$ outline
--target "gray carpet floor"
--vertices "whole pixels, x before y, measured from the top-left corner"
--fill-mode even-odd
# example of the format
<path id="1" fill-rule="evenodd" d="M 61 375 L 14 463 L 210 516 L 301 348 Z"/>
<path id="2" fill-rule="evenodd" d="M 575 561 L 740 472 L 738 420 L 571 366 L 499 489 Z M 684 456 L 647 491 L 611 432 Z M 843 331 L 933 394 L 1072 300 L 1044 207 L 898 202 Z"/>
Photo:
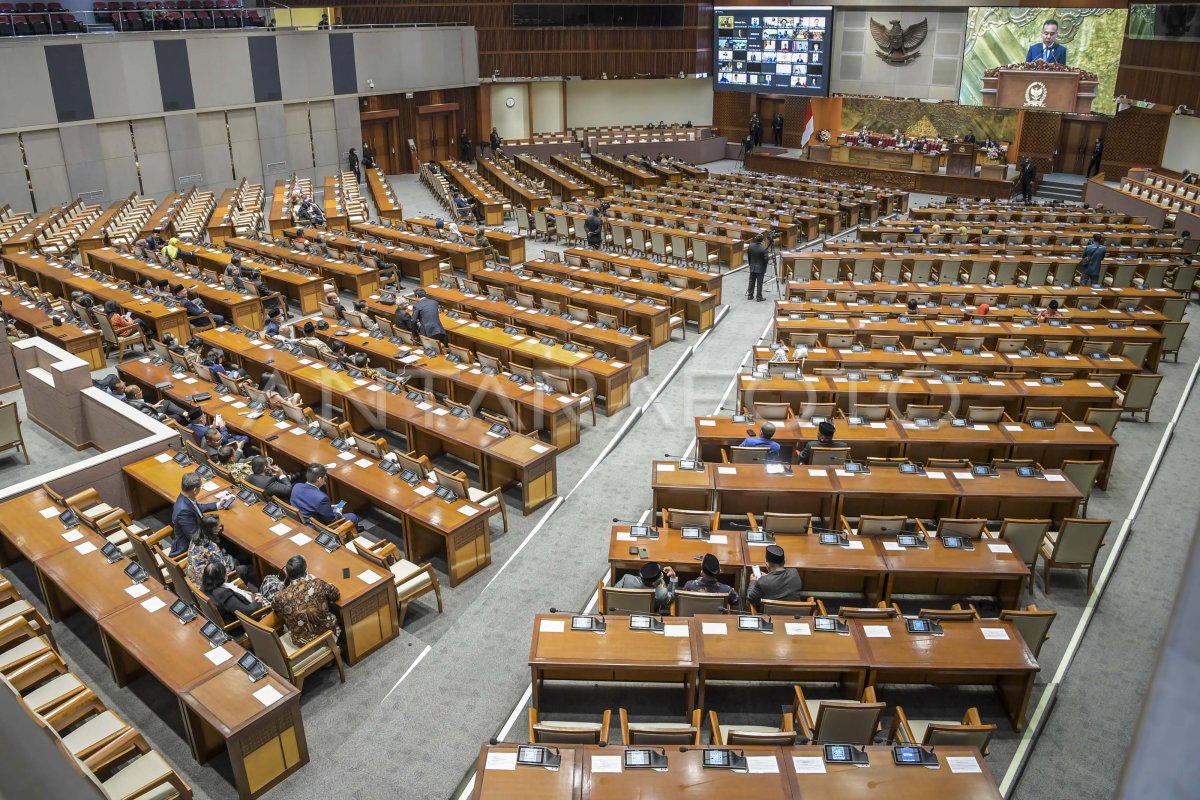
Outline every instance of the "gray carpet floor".
<path id="1" fill-rule="evenodd" d="M 651 353 L 649 376 L 633 384 L 631 408 L 584 426 L 580 443 L 558 457 L 559 502 L 523 518 L 510 500 L 510 530 L 504 534 L 493 519 L 493 565 L 451 590 L 447 587 L 444 562 L 434 561 L 443 579 L 444 614 L 429 602 L 416 602 L 399 637 L 349 671 L 344 686 L 326 669 L 305 683 L 303 711 L 312 762 L 268 795 L 293 798 L 456 797 L 483 744 L 516 716 L 505 740 L 522 741 L 527 724 L 522 699 L 529 684 L 528 653 L 533 614 L 547 609 L 586 609 L 606 568 L 610 519 L 636 519 L 650 508 L 650 460 L 687 451 L 694 437 L 692 417 L 734 405 L 730 381 L 769 322 L 771 305 L 742 300 L 744 271 L 727 278 L 724 295 L 728 306 L 718 326 L 701 339 L 694 331 Z M 1178 581 L 1181 549 L 1195 527 L 1198 503 L 1187 493 L 1194 452 L 1186 431 L 1176 437 L 1122 560 L 1021 782 L 1017 797 L 1111 796 Z M 77 614 L 55 629 L 71 666 L 180 770 L 202 800 L 235 796 L 227 758 L 222 756 L 202 768 L 191 759 L 175 700 L 151 678 L 142 678 L 123 691 L 112 685 L 94 625 Z M 1129 509 L 1200 349 L 1200 331 L 1189 333 L 1178 364 L 1163 364 L 1164 380 L 1150 424 L 1123 421 L 1116 430 L 1120 448 L 1109 490 L 1094 494 L 1089 515 L 1121 520 Z M 602 708 L 627 707 L 637 719 L 675 720 L 682 709 L 682 690 L 584 685 L 552 687 L 543 697 L 543 712 L 562 718 L 596 718 Z M 881 687 L 880 698 L 920 717 L 953 718 L 971 705 L 1000 726 L 989 760 L 994 775 L 1003 775 L 1019 741 L 990 690 Z M 1087 598 L 1081 573 L 1056 572 L 1049 598 L 1036 586 L 1027 600 L 1060 612 L 1043 652 L 1039 691 L 1058 666 Z M 779 707 L 790 699 L 787 685 L 722 686 L 710 694 L 710 705 L 735 722 L 777 722 Z M 411 175 L 392 178 L 406 215 L 444 213 Z M 34 601 L 40 603 L 32 568 L 20 563 L 8 572 Z M 31 476 L 75 458 L 74 451 L 56 454 L 48 441 Z M 371 513 L 371 534 L 400 541 L 392 520 Z M 16 481 L 17 474 L 10 461 L 0 461 L 0 482 Z M 601 461 L 600 456 L 627 423 L 630 427 Z M 832 696 L 833 688 L 816 685 L 811 696 Z M 536 257 L 544 245 L 530 241 L 529 257 Z"/>

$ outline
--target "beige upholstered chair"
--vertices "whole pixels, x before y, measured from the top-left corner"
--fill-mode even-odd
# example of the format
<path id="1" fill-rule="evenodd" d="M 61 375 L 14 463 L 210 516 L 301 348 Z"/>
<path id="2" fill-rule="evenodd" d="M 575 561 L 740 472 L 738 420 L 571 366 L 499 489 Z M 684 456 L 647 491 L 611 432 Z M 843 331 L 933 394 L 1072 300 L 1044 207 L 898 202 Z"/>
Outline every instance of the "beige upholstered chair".
<path id="1" fill-rule="evenodd" d="M 611 710 L 604 710 L 601 722 L 552 721 L 542 718 L 536 708 L 530 707 L 529 712 L 529 743 L 534 744 L 557 744 L 572 745 L 581 744 L 604 745 L 608 741 L 611 716 Z"/>
<path id="2" fill-rule="evenodd" d="M 1093 587 L 1093 572 L 1096 559 L 1112 520 L 1095 520 L 1076 518 L 1063 519 L 1059 531 L 1048 531 L 1040 551 L 1043 560 L 1043 576 L 1044 592 L 1049 595 L 1049 578 L 1051 569 L 1084 569 L 1087 573 L 1087 593 L 1091 594 Z"/>
<path id="3" fill-rule="evenodd" d="M 990 740 L 997 728 L 995 724 L 983 724 L 976 708 L 970 707 L 959 722 L 909 719 L 902 707 L 897 706 L 888 738 L 889 743 L 937 746 L 941 745 L 954 746 L 974 746 L 986 757 Z"/>
<path id="4" fill-rule="evenodd" d="M 677 723 L 630 723 L 626 709 L 618 709 L 623 744 L 628 745 L 665 745 L 669 744 L 698 746 L 701 741 L 701 708 L 694 709 L 689 722 Z"/>
<path id="5" fill-rule="evenodd" d="M 280 633 L 278 629 L 282 623 L 273 612 L 258 621 L 237 611 L 236 615 L 249 639 L 251 647 L 255 654 L 280 675 L 286 676 L 293 685 L 302 691 L 304 679 L 330 663 L 336 664 L 341 682 L 345 683 L 345 669 L 334 633 L 330 630 L 302 646 L 295 645 L 289 632 Z"/>

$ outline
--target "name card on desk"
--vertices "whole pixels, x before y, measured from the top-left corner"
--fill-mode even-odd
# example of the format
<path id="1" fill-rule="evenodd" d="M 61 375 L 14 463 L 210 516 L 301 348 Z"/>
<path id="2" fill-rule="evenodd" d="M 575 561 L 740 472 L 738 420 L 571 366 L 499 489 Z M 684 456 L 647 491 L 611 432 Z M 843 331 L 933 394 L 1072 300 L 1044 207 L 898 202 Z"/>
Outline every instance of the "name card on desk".
<path id="1" fill-rule="evenodd" d="M 143 584 L 136 584 L 124 588 L 126 593 L 135 599 L 143 596 L 149 593 L 149 588 Z"/>
<path id="2" fill-rule="evenodd" d="M 825 774 L 826 770 L 823 758 L 820 756 L 811 757 L 807 756 L 793 756 L 792 758 L 794 771 L 798 774 Z"/>
<path id="3" fill-rule="evenodd" d="M 774 774 L 779 773 L 779 767 L 777 759 L 773 754 L 769 756 L 746 756 L 748 774 Z"/>
<path id="4" fill-rule="evenodd" d="M 656 471 L 667 472 L 672 472 L 676 470 L 676 466 L 673 464 L 656 464 Z"/>
<path id="5" fill-rule="evenodd" d="M 807 474 L 811 477 L 826 477 L 828 473 L 826 469 L 809 469 Z"/>
<path id="6" fill-rule="evenodd" d="M 708 622 L 702 622 L 702 633 L 706 635 L 727 635 L 728 631 L 728 627 L 726 623 Z"/>
<path id="7" fill-rule="evenodd" d="M 729 467 L 724 466 L 716 468 L 719 474 L 728 475 L 733 475 L 738 473 L 736 467 Z"/>
<path id="8" fill-rule="evenodd" d="M 981 773 L 982 769 L 976 757 L 972 756 L 947 756 L 946 761 L 947 765 L 952 773 Z"/>
<path id="9" fill-rule="evenodd" d="M 283 697 L 282 693 L 272 685 L 267 685 L 252 694 L 263 706 L 268 707 L 272 705 Z"/>
<path id="10" fill-rule="evenodd" d="M 298 533 L 288 538 L 298 546 L 302 546 L 312 541 L 312 538 L 303 533 Z"/>
<path id="11" fill-rule="evenodd" d="M 591 773 L 622 773 L 622 761 L 621 756 L 603 756 L 593 755 L 591 761 Z"/>
<path id="12" fill-rule="evenodd" d="M 98 549 L 95 544 L 91 542 L 86 542 L 75 547 L 75 548 L 78 553 L 82 555 L 86 555 L 90 553 L 94 552 Z M 136 597 L 141 595 L 132 595 Z M 135 588 L 134 586 L 129 588 Z"/>
<path id="13" fill-rule="evenodd" d="M 784 626 L 787 635 L 792 636 L 801 635 L 806 636 L 811 635 L 811 630 L 810 623 L 806 622 L 786 622 Z"/>
<path id="14" fill-rule="evenodd" d="M 166 603 L 160 598 L 156 597 L 152 597 L 142 603 L 143 608 L 149 613 L 153 613 L 167 606 Z"/>
<path id="15" fill-rule="evenodd" d="M 45 519 L 49 519 L 57 516 L 61 513 L 60 509 L 52 506 L 39 511 L 40 516 Z M 167 460 L 171 460 L 169 455 Z"/>
<path id="16" fill-rule="evenodd" d="M 370 569 L 367 569 L 357 575 L 356 577 L 368 585 L 372 585 L 379 581 L 383 576 Z"/>
<path id="17" fill-rule="evenodd" d="M 689 625 L 684 624 L 668 624 L 664 626 L 663 634 L 668 638 L 688 638 L 690 631 Z"/>
<path id="18" fill-rule="evenodd" d="M 494 770 L 515 771 L 517 764 L 517 752 L 489 752 L 486 757 L 485 766 L 485 770 Z"/>
<path id="19" fill-rule="evenodd" d="M 1001 640 L 1006 641 L 1010 638 L 1007 631 L 1002 628 L 981 628 L 980 630 L 984 638 L 990 640 Z"/>
<path id="20" fill-rule="evenodd" d="M 232 658 L 232 654 L 223 647 L 220 647 L 209 650 L 203 655 L 215 665 L 219 665 L 227 661 Z"/>
<path id="21" fill-rule="evenodd" d="M 68 542 L 74 542 L 82 539 L 84 534 L 77 529 L 73 529 L 62 534 L 62 537 Z"/>
<path id="22" fill-rule="evenodd" d="M 1044 477 L 1047 482 L 1066 482 L 1066 477 L 1062 475 L 1054 474 L 1046 474 Z"/>
<path id="23" fill-rule="evenodd" d="M 891 638 L 890 628 L 885 625 L 864 625 L 863 628 L 864 635 L 868 638 Z"/>
<path id="24" fill-rule="evenodd" d="M 565 620 L 559 619 L 544 619 L 540 621 L 539 632 L 544 633 L 561 633 L 565 631 Z"/>

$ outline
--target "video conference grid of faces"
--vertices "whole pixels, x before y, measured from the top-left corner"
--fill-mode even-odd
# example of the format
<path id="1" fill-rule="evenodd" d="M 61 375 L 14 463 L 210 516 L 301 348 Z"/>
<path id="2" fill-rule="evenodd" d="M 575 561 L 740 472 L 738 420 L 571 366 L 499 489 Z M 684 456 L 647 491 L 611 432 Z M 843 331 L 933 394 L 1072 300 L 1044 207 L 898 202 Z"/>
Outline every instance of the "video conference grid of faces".
<path id="1" fill-rule="evenodd" d="M 796 89 L 823 95 L 825 88 L 829 15 L 776 15 L 764 16 L 751 9 L 743 11 L 723 9 L 717 15 L 717 65 L 718 83 L 776 89 Z"/>

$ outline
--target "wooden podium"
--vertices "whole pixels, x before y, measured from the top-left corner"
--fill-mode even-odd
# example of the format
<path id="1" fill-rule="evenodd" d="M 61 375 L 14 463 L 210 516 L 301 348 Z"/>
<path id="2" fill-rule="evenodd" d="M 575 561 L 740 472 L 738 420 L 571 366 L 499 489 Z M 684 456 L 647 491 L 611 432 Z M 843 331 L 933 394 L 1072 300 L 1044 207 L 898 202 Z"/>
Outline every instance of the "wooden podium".
<path id="1" fill-rule="evenodd" d="M 1086 114 L 1091 112 L 1092 104 L 1096 96 L 1098 81 L 1073 69 L 1047 69 L 1021 68 L 1017 65 L 986 71 L 983 77 L 982 95 L 983 105 L 987 107 L 1024 108 Z"/>
<path id="2" fill-rule="evenodd" d="M 968 177 L 973 177 L 975 172 L 977 146 L 971 143 L 963 142 L 954 142 L 949 145 L 949 152 L 946 169 L 946 174 L 951 176 Z"/>

